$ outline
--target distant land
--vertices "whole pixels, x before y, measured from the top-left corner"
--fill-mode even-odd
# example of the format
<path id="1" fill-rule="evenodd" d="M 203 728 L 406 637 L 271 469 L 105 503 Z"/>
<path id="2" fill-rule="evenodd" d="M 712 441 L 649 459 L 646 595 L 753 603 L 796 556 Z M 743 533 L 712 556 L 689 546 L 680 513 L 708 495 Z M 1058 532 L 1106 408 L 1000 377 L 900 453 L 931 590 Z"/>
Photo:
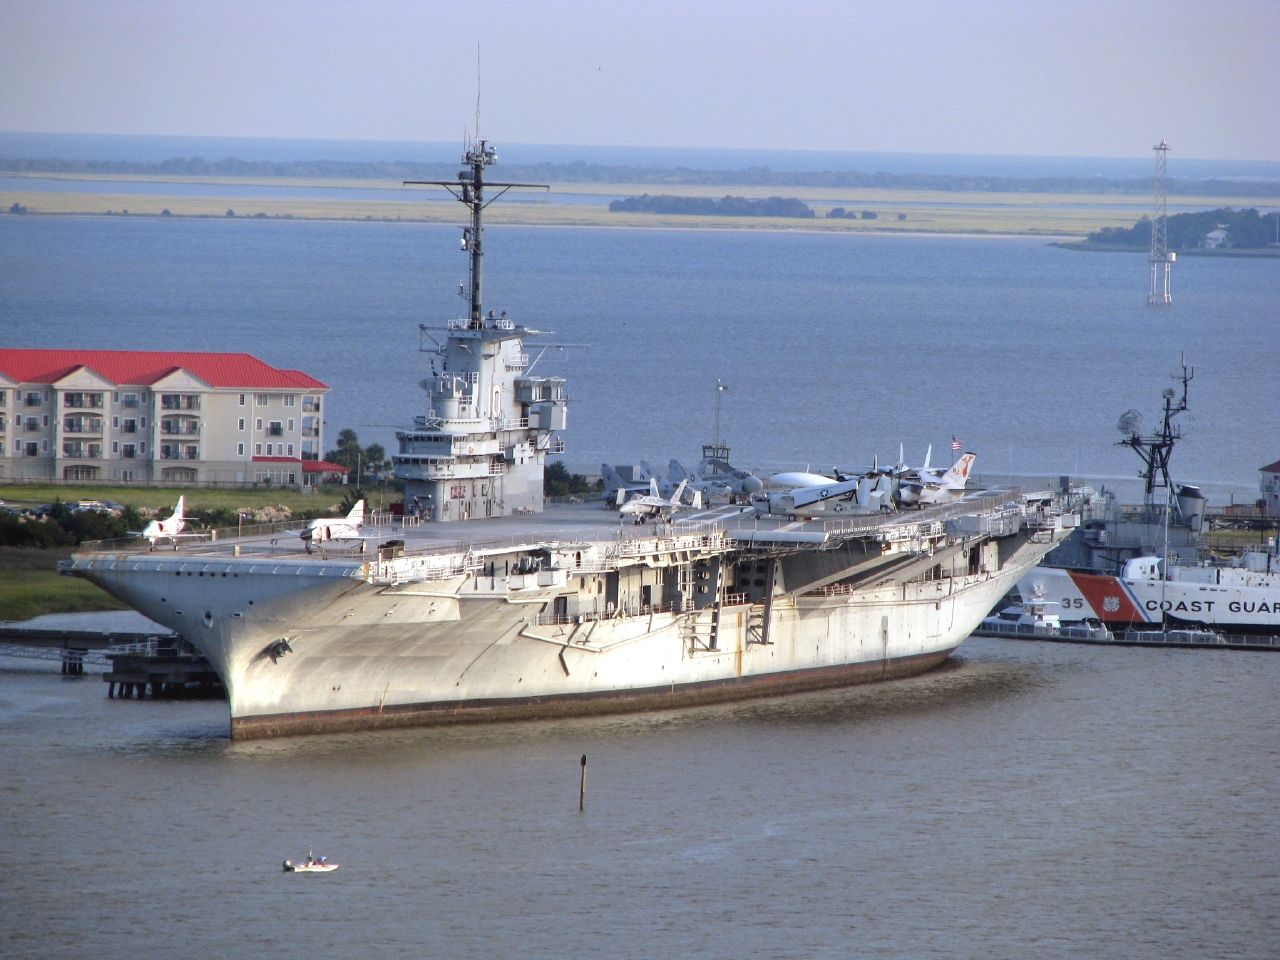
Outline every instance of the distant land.
<path id="1" fill-rule="evenodd" d="M 523 145 L 499 146 L 498 180 L 552 184 L 549 193 L 514 193 L 490 212 L 493 225 L 700 229 L 755 229 L 1039 236 L 1082 239 L 1107 227 L 1126 231 L 1152 207 L 1152 157 L 1117 159 Z M 0 133 L 0 214 L 402 221 L 454 223 L 457 207 L 442 191 L 404 186 L 403 180 L 451 180 L 457 175 L 460 144 Z M 1168 184 L 1171 212 L 1280 207 L 1280 162 L 1185 160 L 1170 156 Z"/>
<path id="2" fill-rule="evenodd" d="M 1003 175 L 866 172 L 831 170 L 776 170 L 766 167 L 727 169 L 606 165 L 577 161 L 569 163 L 506 164 L 501 178 L 532 182 L 615 183 L 672 186 L 799 186 L 831 188 L 999 193 L 1111 194 L 1152 194 L 1153 182 L 1151 176 L 1130 178 L 1063 176 L 1020 177 Z M 119 175 L 173 177 L 231 177 L 289 179 L 442 180 L 455 176 L 457 164 L 395 161 L 294 160 L 290 161 L 250 160 L 230 156 L 212 161 L 200 156 L 176 157 L 160 161 L 88 160 L 51 157 L 17 158 L 0 155 L 0 171 L 21 174 Z M 1191 179 L 1167 177 L 1167 193 L 1175 196 L 1280 198 L 1280 180 Z"/>
<path id="3" fill-rule="evenodd" d="M 1237 252 L 1263 253 L 1274 256 L 1280 255 L 1280 211 L 1263 215 L 1256 209 L 1220 209 L 1171 215 L 1166 219 L 1166 242 L 1170 251 L 1230 255 Z M 1152 220 L 1144 216 L 1131 228 L 1107 227 L 1089 234 L 1085 241 L 1067 246 L 1104 250 L 1150 250 L 1152 236 Z"/>
<path id="4" fill-rule="evenodd" d="M 1155 163 L 1150 148 L 1136 145 L 1133 157 L 1112 158 L 739 149 L 517 144 L 504 143 L 499 136 L 496 141 L 503 168 L 597 167 L 702 171 L 785 171 L 789 174 L 824 173 L 892 174 L 966 178 L 1077 179 L 1096 181 L 1085 192 L 1099 192 L 1097 180 L 1150 180 Z M 0 131 L 0 160 L 54 160 L 158 164 L 178 158 L 237 158 L 243 162 L 296 163 L 325 160 L 334 164 L 411 164 L 452 176 L 462 151 L 461 143 L 385 141 L 363 141 L 29 133 Z M 1280 182 L 1280 160 L 1241 161 L 1182 158 L 1176 140 L 1168 159 L 1169 179 Z M 616 179 L 631 183 L 655 182 L 619 173 Z M 582 181 L 574 176 L 559 176 L 558 180 Z M 1253 192 L 1236 188 L 1235 195 Z"/>

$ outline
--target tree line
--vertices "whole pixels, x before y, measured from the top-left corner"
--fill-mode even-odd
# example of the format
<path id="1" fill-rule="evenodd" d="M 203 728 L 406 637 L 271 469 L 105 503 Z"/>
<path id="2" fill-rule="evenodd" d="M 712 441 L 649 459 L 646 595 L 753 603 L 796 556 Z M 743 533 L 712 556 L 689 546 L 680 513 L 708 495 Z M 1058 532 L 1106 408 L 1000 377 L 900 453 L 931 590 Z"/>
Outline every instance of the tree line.
<path id="1" fill-rule="evenodd" d="M 1169 250 L 1202 248 L 1206 235 L 1220 227 L 1226 230 L 1228 246 L 1235 249 L 1262 249 L 1275 244 L 1280 236 L 1277 231 L 1280 213 L 1260 214 L 1256 208 L 1240 209 L 1221 208 L 1213 210 L 1175 214 L 1166 219 L 1166 236 Z M 1120 248 L 1148 249 L 1151 243 L 1152 220 L 1144 215 L 1131 228 L 1107 227 L 1088 235 L 1087 242 Z"/>
<path id="2" fill-rule="evenodd" d="M 610 212 L 634 212 L 660 214 L 681 214 L 715 216 L 761 217 L 812 218 L 817 214 L 806 204 L 797 198 L 773 197 L 753 199 L 736 196 L 726 196 L 719 198 L 643 194 L 609 202 Z"/>

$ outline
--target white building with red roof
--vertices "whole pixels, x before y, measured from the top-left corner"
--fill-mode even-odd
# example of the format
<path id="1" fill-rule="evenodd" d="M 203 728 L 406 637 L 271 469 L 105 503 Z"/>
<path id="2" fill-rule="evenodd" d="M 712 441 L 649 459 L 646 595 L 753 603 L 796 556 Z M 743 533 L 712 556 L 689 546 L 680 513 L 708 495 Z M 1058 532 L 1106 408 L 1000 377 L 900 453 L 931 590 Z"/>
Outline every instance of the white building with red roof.
<path id="1" fill-rule="evenodd" d="M 325 384 L 301 371 L 274 367 L 247 353 L 228 353 L 0 348 L 0 479 L 83 482 L 247 485 L 255 483 L 310 485 L 335 465 L 322 464 Z"/>

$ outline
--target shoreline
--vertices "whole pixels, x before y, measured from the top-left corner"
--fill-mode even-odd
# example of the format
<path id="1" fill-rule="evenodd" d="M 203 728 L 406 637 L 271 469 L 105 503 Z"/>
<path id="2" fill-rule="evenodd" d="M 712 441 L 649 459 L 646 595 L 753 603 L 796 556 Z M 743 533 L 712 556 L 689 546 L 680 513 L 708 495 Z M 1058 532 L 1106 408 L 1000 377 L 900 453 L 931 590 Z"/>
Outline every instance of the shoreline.
<path id="1" fill-rule="evenodd" d="M 770 218 L 738 218 L 748 222 L 740 224 L 708 223 L 637 222 L 617 223 L 593 222 L 538 222 L 534 220 L 514 219 L 496 226 L 544 229 L 668 230 L 695 232 L 754 232 L 841 235 L 848 237 L 970 239 L 1040 240 L 1069 249 L 1080 235 L 1057 232 L 1002 230 L 998 231 L 907 228 L 866 227 L 853 230 L 808 225 L 798 226 L 783 225 L 771 220 L 767 223 L 750 223 L 752 219 L 766 220 Z M 187 214 L 126 211 L 69 210 L 65 211 L 28 210 L 16 215 L 0 209 L 0 216 L 60 219 L 112 219 L 206 221 L 232 220 L 271 223 L 375 223 L 387 225 L 453 225 L 453 220 L 444 218 L 393 218 L 365 216 L 237 214 L 233 217 L 209 213 Z"/>

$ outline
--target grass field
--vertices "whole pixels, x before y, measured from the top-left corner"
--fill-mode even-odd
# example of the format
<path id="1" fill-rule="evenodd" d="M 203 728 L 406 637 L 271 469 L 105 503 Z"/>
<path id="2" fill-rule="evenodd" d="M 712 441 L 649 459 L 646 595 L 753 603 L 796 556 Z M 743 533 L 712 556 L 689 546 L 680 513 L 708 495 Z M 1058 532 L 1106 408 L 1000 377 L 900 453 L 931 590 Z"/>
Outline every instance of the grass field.
<path id="1" fill-rule="evenodd" d="M 816 219 L 749 218 L 609 213 L 605 205 L 549 203 L 496 203 L 486 213 L 488 223 L 509 225 L 742 230 L 799 230 L 845 233 L 905 233 L 984 234 L 1080 237 L 1106 226 L 1130 226 L 1138 219 L 1132 207 L 1144 199 L 1133 195 L 871 190 L 817 187 L 656 186 L 651 184 L 559 183 L 554 191 L 589 196 L 633 195 L 659 193 L 693 197 L 733 195 L 755 198 L 777 195 L 800 197 L 816 211 Z M 258 185 L 314 186 L 353 189 L 353 199 L 287 199 L 9 191 L 0 194 L 0 211 L 18 203 L 34 214 L 87 215 L 120 214 L 158 216 L 165 210 L 178 217 L 224 217 L 230 208 L 238 218 L 401 221 L 455 224 L 459 205 L 440 190 L 403 187 L 398 181 L 306 180 L 103 176 L 99 180 Z M 1263 206 L 1275 202 L 1249 197 L 1179 197 L 1178 204 L 1205 208 Z M 378 201 L 356 197 L 354 188 L 402 189 L 404 200 Z M 856 211 L 874 209 L 878 219 L 826 219 L 826 212 L 837 205 Z"/>
<path id="2" fill-rule="evenodd" d="M 0 499 L 12 505 L 51 503 L 56 499 L 66 502 L 91 499 L 113 501 L 144 510 L 171 511 L 180 495 L 186 496 L 187 509 L 223 509 L 235 511 L 252 511 L 268 507 L 287 507 L 292 513 L 335 511 L 343 496 L 343 488 L 328 487 L 309 495 L 290 487 L 245 489 L 181 488 L 96 485 L 36 484 L 0 484 Z"/>
<path id="3" fill-rule="evenodd" d="M 9 484 L 0 486 L 0 499 L 10 505 L 67 502 L 85 499 L 107 500 L 168 515 L 180 495 L 185 495 L 188 511 L 221 509 L 251 513 L 268 508 L 288 508 L 291 513 L 336 513 L 344 492 L 342 487 L 329 487 L 316 494 L 305 494 L 293 488 L 231 489 Z M 125 609 L 124 605 L 86 581 L 57 574 L 57 561 L 71 555 L 72 548 L 50 549 L 0 546 L 0 620 L 23 620 L 43 614 Z M 380 499 L 376 491 L 368 491 L 370 504 L 377 505 Z M 383 503 L 400 498 L 395 492 L 383 495 Z"/>
<path id="4" fill-rule="evenodd" d="M 35 548 L 0 547 L 0 620 L 25 620 L 44 614 L 127 609 L 124 605 L 85 580 L 61 576 L 57 571 L 57 562 L 70 556 L 71 550 L 50 550 Z"/>

